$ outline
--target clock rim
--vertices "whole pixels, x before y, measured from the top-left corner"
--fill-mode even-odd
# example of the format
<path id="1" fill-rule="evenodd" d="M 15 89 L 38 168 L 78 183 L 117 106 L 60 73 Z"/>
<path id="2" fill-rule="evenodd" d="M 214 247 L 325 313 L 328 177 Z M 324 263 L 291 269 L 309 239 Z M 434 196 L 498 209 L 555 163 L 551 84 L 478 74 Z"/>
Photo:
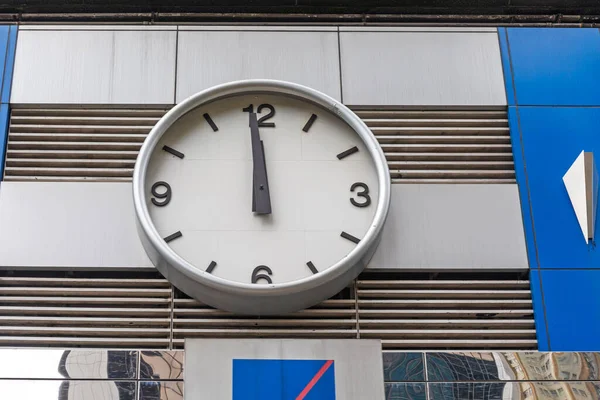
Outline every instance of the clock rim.
<path id="1" fill-rule="evenodd" d="M 391 180 L 386 158 L 377 140 L 371 131 L 361 119 L 345 105 L 329 96 L 309 87 L 287 81 L 264 79 L 250 79 L 225 83 L 206 89 L 187 98 L 168 111 L 154 126 L 143 143 L 135 163 L 132 186 L 135 217 L 141 241 L 147 253 L 159 271 L 168 278 L 171 267 L 178 271 L 172 275 L 184 276 L 199 284 L 224 293 L 245 296 L 279 296 L 294 292 L 298 293 L 310 291 L 347 275 L 348 271 L 359 264 L 363 264 L 354 277 L 366 266 L 365 256 L 370 257 L 378 243 L 389 209 L 391 193 Z M 375 166 L 379 189 L 379 196 L 374 215 L 367 232 L 358 244 L 342 259 L 320 272 L 297 280 L 282 283 L 258 284 L 237 282 L 218 277 L 196 267 L 181 257 L 165 242 L 152 221 L 146 201 L 145 186 L 146 175 L 152 154 L 161 138 L 175 122 L 188 113 L 204 105 L 224 98 L 257 93 L 292 96 L 316 105 L 337 116 L 356 132 L 365 146 Z"/>

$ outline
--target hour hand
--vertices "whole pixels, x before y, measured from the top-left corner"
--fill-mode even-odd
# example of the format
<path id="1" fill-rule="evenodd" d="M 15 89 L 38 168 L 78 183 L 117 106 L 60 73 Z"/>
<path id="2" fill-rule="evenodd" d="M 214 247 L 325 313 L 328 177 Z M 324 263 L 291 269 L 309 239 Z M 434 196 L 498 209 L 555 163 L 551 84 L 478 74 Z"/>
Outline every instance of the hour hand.
<path id="1" fill-rule="evenodd" d="M 260 138 L 256 113 L 250 113 L 250 127 L 252 151 L 253 163 L 253 186 L 252 207 L 252 211 L 258 214 L 271 214 L 271 205 L 266 166 L 264 148 L 262 141 Z"/>

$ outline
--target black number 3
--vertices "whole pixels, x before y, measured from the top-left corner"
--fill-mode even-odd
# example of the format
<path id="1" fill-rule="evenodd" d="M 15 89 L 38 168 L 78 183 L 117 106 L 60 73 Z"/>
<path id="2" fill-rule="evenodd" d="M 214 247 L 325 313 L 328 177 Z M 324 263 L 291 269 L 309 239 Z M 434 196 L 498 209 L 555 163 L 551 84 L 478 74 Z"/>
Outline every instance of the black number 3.
<path id="1" fill-rule="evenodd" d="M 161 202 L 153 198 L 151 200 L 153 204 L 160 207 L 165 206 L 170 202 L 172 193 L 171 188 L 169 184 L 163 181 L 160 181 L 152 185 L 151 191 L 152 195 L 158 199 L 165 199 Z M 162 186 L 166 188 L 165 192 L 161 193 L 157 193 L 157 188 Z"/>
<path id="2" fill-rule="evenodd" d="M 259 279 L 263 279 L 267 281 L 270 285 L 272 282 L 272 278 L 268 275 L 272 275 L 272 270 L 268 267 L 264 265 L 261 265 L 256 267 L 253 271 L 251 279 L 252 284 L 253 283 L 257 283 Z M 260 274 L 258 273 L 262 271 L 264 271 L 268 273 L 266 274 Z"/>
<path id="3" fill-rule="evenodd" d="M 359 203 L 354 198 L 350 198 L 350 202 L 357 207 L 368 207 L 371 203 L 371 199 L 369 195 L 369 190 L 368 186 L 364 183 L 360 182 L 356 182 L 351 186 L 350 191 L 353 192 L 358 188 L 364 189 L 356 193 L 356 196 L 364 198 L 364 201 Z"/>

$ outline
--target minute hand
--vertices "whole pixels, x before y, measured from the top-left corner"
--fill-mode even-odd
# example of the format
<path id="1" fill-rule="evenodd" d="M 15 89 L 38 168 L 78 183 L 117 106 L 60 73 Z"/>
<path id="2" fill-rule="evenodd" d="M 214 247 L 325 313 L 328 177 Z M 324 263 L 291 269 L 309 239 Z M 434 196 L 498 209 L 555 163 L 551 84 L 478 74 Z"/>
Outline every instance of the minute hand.
<path id="1" fill-rule="evenodd" d="M 256 113 L 250 113 L 250 127 L 253 162 L 253 192 L 252 211 L 258 214 L 271 214 L 271 208 L 270 195 L 266 167 L 264 148 L 262 141 L 260 137 Z"/>

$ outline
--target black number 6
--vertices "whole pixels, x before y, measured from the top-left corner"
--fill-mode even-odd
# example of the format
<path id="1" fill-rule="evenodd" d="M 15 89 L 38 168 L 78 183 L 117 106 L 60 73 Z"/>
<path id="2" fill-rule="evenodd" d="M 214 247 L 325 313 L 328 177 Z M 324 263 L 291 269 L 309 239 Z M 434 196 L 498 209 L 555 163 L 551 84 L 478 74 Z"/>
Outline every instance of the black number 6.
<path id="1" fill-rule="evenodd" d="M 272 270 L 268 267 L 264 265 L 261 265 L 256 267 L 253 271 L 251 281 L 253 283 L 257 283 L 258 279 L 263 279 L 267 281 L 270 285 L 272 282 L 270 275 L 272 275 Z M 269 275 L 264 274 L 257 274 L 262 271 L 265 271 Z"/>
<path id="2" fill-rule="evenodd" d="M 154 198 L 151 199 L 153 204 L 160 207 L 165 206 L 170 202 L 172 193 L 171 188 L 169 184 L 163 181 L 159 181 L 154 184 L 151 189 L 151 192 L 153 196 L 159 199 L 164 199 L 161 203 Z M 156 189 L 162 186 L 167 190 L 163 193 L 158 193 Z"/>
<path id="3" fill-rule="evenodd" d="M 357 196 L 365 199 L 364 201 L 360 203 L 355 200 L 352 198 L 350 198 L 350 201 L 354 206 L 359 207 L 366 207 L 370 205 L 371 203 L 371 199 L 369 195 L 369 190 L 368 186 L 364 183 L 360 182 L 355 182 L 351 187 L 349 191 L 354 192 L 356 188 L 360 188 L 363 189 L 363 190 L 356 193 Z"/>

